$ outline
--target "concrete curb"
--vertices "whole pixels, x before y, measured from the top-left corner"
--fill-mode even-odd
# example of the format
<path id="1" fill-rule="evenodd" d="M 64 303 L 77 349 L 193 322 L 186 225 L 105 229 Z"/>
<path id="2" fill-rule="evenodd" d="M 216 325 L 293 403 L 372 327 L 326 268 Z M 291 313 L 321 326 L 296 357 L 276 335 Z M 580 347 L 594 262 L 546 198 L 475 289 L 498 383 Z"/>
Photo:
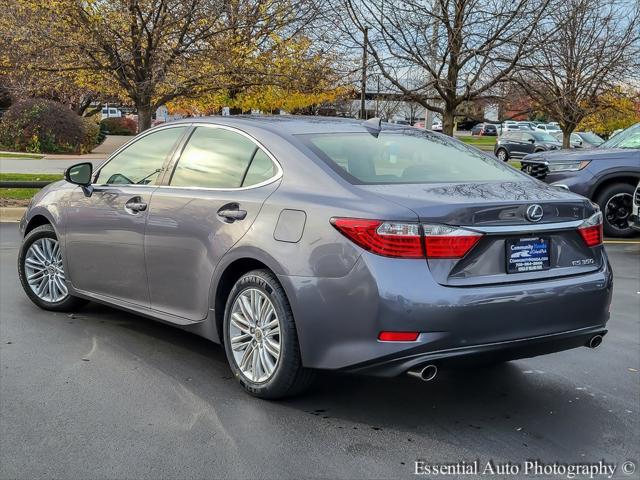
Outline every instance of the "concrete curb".
<path id="1" fill-rule="evenodd" d="M 19 222 L 26 211 L 26 207 L 0 207 L 0 222 L 5 223 L 10 223 Z"/>

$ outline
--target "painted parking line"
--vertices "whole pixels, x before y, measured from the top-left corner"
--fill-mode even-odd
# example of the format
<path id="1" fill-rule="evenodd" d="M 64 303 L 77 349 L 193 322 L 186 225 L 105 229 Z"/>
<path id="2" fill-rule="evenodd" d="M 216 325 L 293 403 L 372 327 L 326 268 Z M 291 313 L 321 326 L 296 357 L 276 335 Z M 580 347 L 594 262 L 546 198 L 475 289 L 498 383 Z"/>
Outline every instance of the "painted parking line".
<path id="1" fill-rule="evenodd" d="M 606 240 L 602 243 L 607 244 L 640 244 L 640 240 Z"/>

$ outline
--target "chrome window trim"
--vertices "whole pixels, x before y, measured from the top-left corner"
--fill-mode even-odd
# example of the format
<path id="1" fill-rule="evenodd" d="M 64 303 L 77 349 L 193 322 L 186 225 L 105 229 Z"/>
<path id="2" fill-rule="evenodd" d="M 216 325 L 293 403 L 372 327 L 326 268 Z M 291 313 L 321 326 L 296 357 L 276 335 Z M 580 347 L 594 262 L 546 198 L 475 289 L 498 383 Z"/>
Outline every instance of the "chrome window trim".
<path id="1" fill-rule="evenodd" d="M 235 127 L 213 123 L 205 122 L 199 122 L 195 121 L 190 124 L 194 129 L 199 127 L 214 128 L 218 128 L 234 132 L 243 136 L 256 145 L 259 149 L 263 150 L 276 167 L 276 174 L 270 178 L 260 183 L 244 187 L 209 187 L 187 186 L 171 186 L 170 182 L 173 176 L 173 171 L 168 185 L 159 185 L 158 188 L 166 188 L 190 190 L 219 191 L 242 191 L 261 187 L 273 183 L 283 177 L 283 170 L 281 165 L 274 155 L 259 141 L 254 137 L 247 133 Z M 188 145 L 189 139 L 187 139 L 175 163 L 174 168 L 179 164 L 183 149 Z"/>
<path id="2" fill-rule="evenodd" d="M 267 180 L 247 187 L 230 187 L 226 188 L 214 187 L 180 186 L 148 184 L 147 185 L 131 184 L 95 184 L 94 187 L 149 187 L 165 189 L 194 190 L 192 191 L 240 191 L 263 187 L 279 180 L 283 177 L 283 170 L 280 163 L 272 153 L 259 141 L 249 134 L 235 127 L 213 123 L 196 121 L 189 123 L 182 123 L 158 127 L 143 133 L 131 141 L 122 146 L 113 153 L 111 157 L 101 165 L 95 175 L 98 175 L 101 169 L 123 150 L 137 141 L 150 133 L 159 131 L 164 129 L 184 126 L 194 128 L 200 127 L 215 128 L 220 128 L 237 133 L 247 138 L 265 153 L 275 165 L 277 170 L 276 174 Z M 179 162 L 183 151 L 180 151 L 178 157 L 173 166 L 175 168 Z M 189 140 L 187 139 L 182 149 L 187 145 Z M 170 159 L 170 166 L 173 162 Z M 173 176 L 173 171 L 170 180 Z"/>

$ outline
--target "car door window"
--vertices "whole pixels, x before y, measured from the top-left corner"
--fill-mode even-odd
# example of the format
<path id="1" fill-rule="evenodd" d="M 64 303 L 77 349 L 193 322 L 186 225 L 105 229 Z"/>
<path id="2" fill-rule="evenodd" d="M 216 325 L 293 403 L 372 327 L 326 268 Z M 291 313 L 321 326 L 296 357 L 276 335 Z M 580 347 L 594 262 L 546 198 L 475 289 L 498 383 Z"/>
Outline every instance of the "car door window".
<path id="1" fill-rule="evenodd" d="M 534 138 L 531 134 L 526 133 L 522 133 L 522 140 L 528 142 L 535 139 Z"/>
<path id="2" fill-rule="evenodd" d="M 250 163 L 258 148 L 250 139 L 236 132 L 221 128 L 197 127 L 186 145 L 178 162 L 170 183 L 171 186 L 178 186 L 212 188 L 237 188 L 242 186 Z M 252 174 L 252 178 L 261 173 L 257 167 Z"/>
<path id="3" fill-rule="evenodd" d="M 163 164 L 179 139 L 184 133 L 187 127 L 175 127 L 160 130 L 144 136 L 120 152 L 105 165 L 99 172 L 96 183 L 101 184 L 136 185 L 144 185 L 153 184 L 162 170 Z"/>

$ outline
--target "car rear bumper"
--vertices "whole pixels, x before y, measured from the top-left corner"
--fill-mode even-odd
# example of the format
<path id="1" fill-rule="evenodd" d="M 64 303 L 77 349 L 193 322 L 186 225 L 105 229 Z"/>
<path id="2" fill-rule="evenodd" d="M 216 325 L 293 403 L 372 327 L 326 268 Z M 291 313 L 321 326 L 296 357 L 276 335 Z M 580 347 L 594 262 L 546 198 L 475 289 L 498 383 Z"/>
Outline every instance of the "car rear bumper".
<path id="1" fill-rule="evenodd" d="M 591 339 L 597 335 L 604 336 L 607 332 L 603 325 L 599 325 L 576 330 L 522 339 L 434 351 L 424 348 L 387 359 L 380 359 L 351 367 L 347 369 L 351 372 L 378 376 L 398 376 L 411 369 L 423 367 L 429 364 L 446 365 L 467 365 L 495 361 L 505 361 L 523 358 L 528 358 L 589 345 Z"/>
<path id="2" fill-rule="evenodd" d="M 435 283 L 425 260 L 390 259 L 365 252 L 348 275 L 338 278 L 280 276 L 294 313 L 304 366 L 312 368 L 348 370 L 387 376 L 397 375 L 409 368 L 436 359 L 457 358 L 496 351 L 515 358 L 584 345 L 590 336 L 604 331 L 608 320 L 612 289 L 612 274 L 605 256 L 602 269 L 585 274 L 537 281 L 472 287 L 449 287 Z M 377 337 L 381 331 L 421 332 L 416 342 L 380 342 Z"/>

